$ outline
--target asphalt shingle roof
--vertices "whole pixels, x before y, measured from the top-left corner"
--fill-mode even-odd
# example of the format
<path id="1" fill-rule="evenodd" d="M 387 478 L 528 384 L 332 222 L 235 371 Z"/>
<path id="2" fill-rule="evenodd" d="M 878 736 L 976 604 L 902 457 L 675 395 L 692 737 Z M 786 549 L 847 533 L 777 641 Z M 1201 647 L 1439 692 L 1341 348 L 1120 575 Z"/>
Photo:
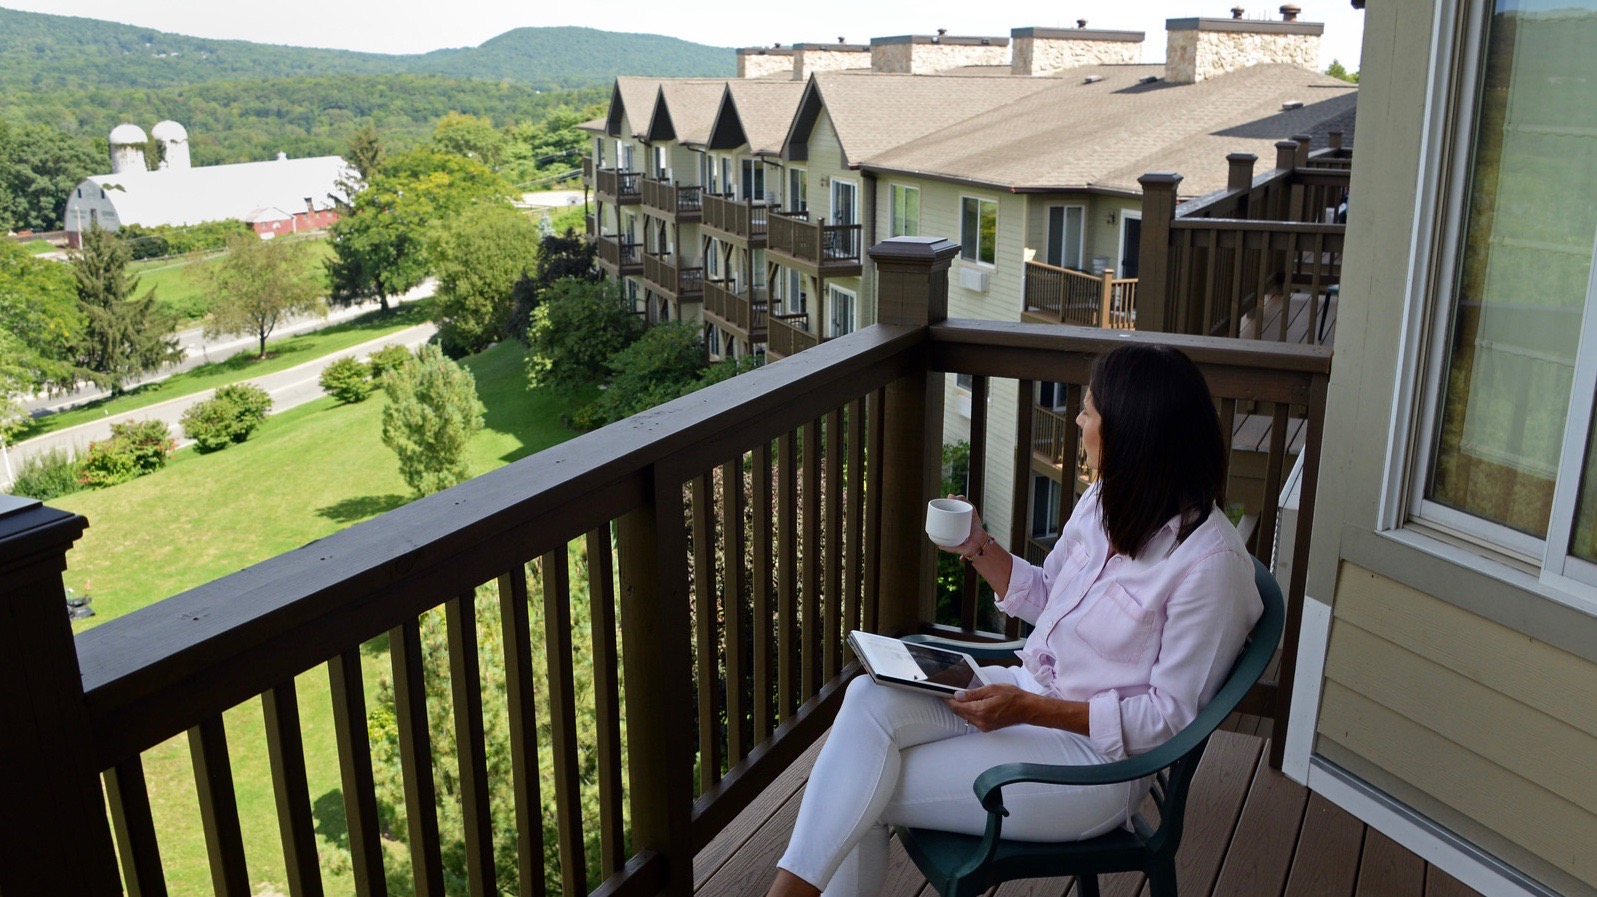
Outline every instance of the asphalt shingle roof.
<path id="1" fill-rule="evenodd" d="M 727 83 L 726 79 L 668 79 L 659 82 L 659 97 L 656 102 L 653 115 L 658 118 L 662 111 L 669 117 L 677 142 L 701 145 L 708 142 L 712 125 Z"/>
<path id="2" fill-rule="evenodd" d="M 729 96 L 752 152 L 757 153 L 779 153 L 805 87 L 805 82 L 790 80 L 741 79 L 728 82 Z"/>

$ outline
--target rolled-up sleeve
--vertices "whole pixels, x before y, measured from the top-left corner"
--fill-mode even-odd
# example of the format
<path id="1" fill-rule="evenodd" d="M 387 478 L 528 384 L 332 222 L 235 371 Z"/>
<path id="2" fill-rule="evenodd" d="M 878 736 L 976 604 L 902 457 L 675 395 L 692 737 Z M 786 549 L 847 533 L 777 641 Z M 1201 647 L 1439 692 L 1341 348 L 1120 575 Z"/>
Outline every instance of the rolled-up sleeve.
<path id="1" fill-rule="evenodd" d="M 1219 551 L 1204 558 L 1194 565 L 1170 594 L 1159 649 L 1145 693 L 1124 695 L 1115 689 L 1098 692 L 1089 699 L 1089 737 L 1099 751 L 1113 760 L 1135 755 L 1157 747 L 1189 724 L 1220 686 L 1263 608 L 1253 581 L 1251 560 L 1232 551 Z"/>
<path id="2" fill-rule="evenodd" d="M 1009 588 L 1004 596 L 995 600 L 995 607 L 1006 615 L 1019 618 L 1034 625 L 1047 603 L 1051 578 L 1048 568 L 1051 564 L 1056 572 L 1060 562 L 1052 551 L 1042 567 L 1037 567 L 1017 555 L 1012 555 L 1012 569 L 1009 582 Z"/>

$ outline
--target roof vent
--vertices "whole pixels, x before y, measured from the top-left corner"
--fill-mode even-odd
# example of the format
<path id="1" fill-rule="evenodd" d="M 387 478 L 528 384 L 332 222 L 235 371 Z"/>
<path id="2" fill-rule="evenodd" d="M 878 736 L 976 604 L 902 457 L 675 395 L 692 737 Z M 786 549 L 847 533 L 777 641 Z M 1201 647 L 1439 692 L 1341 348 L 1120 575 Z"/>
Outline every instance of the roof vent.
<path id="1" fill-rule="evenodd" d="M 1231 9 L 1233 19 L 1241 20 L 1245 12 L 1244 8 L 1240 6 L 1236 6 Z"/>
<path id="2" fill-rule="evenodd" d="M 1103 77 L 1099 75 L 1088 75 L 1083 80 L 1083 84 L 1090 84 L 1097 83 L 1103 80 Z"/>
<path id="3" fill-rule="evenodd" d="M 981 46 L 989 46 L 991 43 L 990 39 L 986 38 L 982 38 L 980 42 Z"/>
<path id="4" fill-rule="evenodd" d="M 845 36 L 838 36 L 837 40 L 840 45 L 846 44 L 846 40 Z"/>
<path id="5" fill-rule="evenodd" d="M 936 36 L 933 40 L 933 43 L 940 43 L 942 38 L 947 34 L 947 28 L 938 28 L 936 31 Z"/>
<path id="6" fill-rule="evenodd" d="M 1138 82 L 1140 84 L 1146 84 L 1156 82 L 1162 79 L 1156 75 L 1147 75 L 1140 78 Z"/>
<path id="7" fill-rule="evenodd" d="M 1085 29 L 1087 24 L 1087 20 L 1083 18 L 1084 19 L 1077 19 L 1076 22 L 1079 29 Z"/>
<path id="8" fill-rule="evenodd" d="M 1304 104 L 1303 101 L 1297 100 L 1286 100 L 1281 105 L 1281 111 L 1288 111 L 1302 108 Z"/>

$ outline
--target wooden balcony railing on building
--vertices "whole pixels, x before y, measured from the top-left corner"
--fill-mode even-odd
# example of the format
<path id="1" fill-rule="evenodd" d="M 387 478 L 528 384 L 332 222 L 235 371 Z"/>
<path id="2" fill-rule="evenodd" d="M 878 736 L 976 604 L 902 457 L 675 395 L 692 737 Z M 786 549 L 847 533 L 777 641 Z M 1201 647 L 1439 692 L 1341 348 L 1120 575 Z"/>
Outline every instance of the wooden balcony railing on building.
<path id="1" fill-rule="evenodd" d="M 642 272 L 645 280 L 661 292 L 667 293 L 678 301 L 698 300 L 702 298 L 704 287 L 704 269 L 702 264 L 682 266 L 678 257 L 669 253 L 644 253 Z"/>
<path id="2" fill-rule="evenodd" d="M 1255 155 L 1242 153 L 1229 155 L 1230 173 L 1227 189 L 1177 205 L 1175 199 L 1181 177 L 1173 174 L 1149 174 L 1138 180 L 1144 186 L 1138 329 L 1283 341 L 1315 341 L 1314 327 L 1292 334 L 1290 322 L 1304 318 L 1274 311 L 1300 301 L 1325 318 L 1340 280 L 1345 224 L 1339 222 L 1350 188 L 1351 151 L 1342 148 L 1337 134 L 1330 149 L 1307 153 L 1307 138 L 1279 142 L 1275 169 L 1254 178 Z"/>
<path id="3" fill-rule="evenodd" d="M 1330 353 L 1324 347 L 933 318 L 956 244 L 888 241 L 872 250 L 886 292 L 901 297 L 878 324 L 810 349 L 802 363 L 772 363 L 121 617 L 73 637 L 61 597 L 69 550 L 89 521 L 38 503 L 0 496 L 1 718 L 11 724 L 0 747 L 0 894 L 163 894 L 174 853 L 150 801 L 198 804 L 217 894 L 252 894 L 265 857 L 247 857 L 234 777 L 269 768 L 289 892 L 316 893 L 323 807 L 312 808 L 307 781 L 339 780 L 333 811 L 347 818 L 348 865 L 358 893 L 384 893 L 385 875 L 403 876 L 417 893 L 444 894 L 445 862 L 471 893 L 537 892 L 547 875 L 567 894 L 691 895 L 696 855 L 827 729 L 854 667 L 843 645 L 848 630 L 977 632 L 975 576 L 967 579 L 956 622 L 921 617 L 937 568 L 917 512 L 940 465 L 944 426 L 938 384 L 947 372 L 972 374 L 973 408 L 986 409 L 993 377 L 1017 380 L 1019 441 L 991 439 L 984 409 L 971 421 L 971 497 L 981 505 L 988 451 L 1014 451 L 1015 469 L 1026 468 L 1034 383 L 1064 379 L 1078 397 L 1092 357 L 1129 341 L 1178 345 L 1200 366 L 1224 411 L 1242 398 L 1310 421 L 1293 556 L 1308 557 Z M 1275 714 L 1275 747 L 1281 746 L 1308 565 L 1294 564 L 1280 682 L 1262 688 L 1249 712 Z M 379 812 L 368 712 L 390 721 L 403 773 L 403 805 Z M 196 782 L 146 781 L 142 757 L 186 734 Z M 514 805 L 515 831 L 493 831 L 488 756 L 514 761 L 493 771 Z M 300 732 L 312 724 L 337 733 L 337 766 L 305 753 Z M 409 868 L 385 867 L 386 818 L 404 819 Z M 1013 484 L 1010 550 L 1026 551 L 1025 478 Z M 258 701 L 265 730 L 223 725 L 223 712 Z M 296 698 L 308 675 L 329 677 L 331 706 Z M 376 692 L 363 683 L 372 662 L 391 667 L 393 688 Z M 1276 515 L 1262 515 L 1256 552 L 1270 557 Z M 1285 452 L 1273 451 L 1267 492 L 1280 493 Z M 428 707 L 427 682 L 444 679 L 453 699 Z M 554 788 L 539 792 L 539 756 L 552 758 Z M 583 833 L 598 840 L 591 877 Z M 436 738 L 446 738 L 455 756 L 433 755 Z M 478 687 L 491 664 L 494 688 Z"/>
<path id="4" fill-rule="evenodd" d="M 768 219 L 770 208 L 766 203 L 749 200 L 737 200 L 733 194 L 704 194 L 703 199 L 703 210 L 701 223 L 719 236 L 730 237 L 747 242 L 751 248 L 767 245 Z"/>
<path id="5" fill-rule="evenodd" d="M 768 316 L 767 333 L 767 355 L 774 358 L 788 357 L 806 349 L 815 347 L 823 340 L 809 329 L 810 317 L 806 312 L 796 314 L 772 314 Z"/>
<path id="6" fill-rule="evenodd" d="M 795 263 L 814 270 L 819 276 L 852 276 L 861 272 L 862 229 L 859 224 L 832 225 L 810 220 L 809 212 L 774 212 L 769 216 L 768 251 L 785 257 L 787 264 Z"/>
<path id="7" fill-rule="evenodd" d="M 704 286 L 704 302 L 703 311 L 707 319 L 751 344 L 765 342 L 767 338 L 767 325 L 766 321 L 768 304 L 766 290 L 761 287 L 749 288 L 739 291 L 729 288 L 725 281 L 707 280 Z"/>
<path id="8" fill-rule="evenodd" d="M 683 222 L 699 220 L 703 205 L 701 187 L 694 185 L 680 185 L 668 180 L 643 178 L 641 196 L 643 205 L 667 215 L 672 221 Z"/>
<path id="9" fill-rule="evenodd" d="M 614 235 L 599 236 L 597 242 L 597 260 L 613 275 L 629 275 L 642 273 L 643 267 L 641 244 L 636 242 L 624 242 L 622 238 Z"/>
<path id="10" fill-rule="evenodd" d="M 1135 329 L 1137 279 L 1116 278 L 1112 269 L 1099 276 L 1035 261 L 1027 261 L 1025 269 L 1023 320 L 1044 323 L 1065 323 L 1113 329 Z"/>
<path id="11" fill-rule="evenodd" d="M 590 237 L 598 237 L 599 230 L 596 216 L 590 214 L 585 216 L 585 234 Z"/>
<path id="12" fill-rule="evenodd" d="M 591 188 L 594 184 L 594 163 L 591 157 L 585 156 L 582 161 L 582 183 Z"/>
<path id="13" fill-rule="evenodd" d="M 614 169 L 600 169 L 595 172 L 595 191 L 602 200 L 616 204 L 635 204 L 641 202 L 640 182 L 642 178 L 641 173 L 634 171 L 618 171 Z"/>

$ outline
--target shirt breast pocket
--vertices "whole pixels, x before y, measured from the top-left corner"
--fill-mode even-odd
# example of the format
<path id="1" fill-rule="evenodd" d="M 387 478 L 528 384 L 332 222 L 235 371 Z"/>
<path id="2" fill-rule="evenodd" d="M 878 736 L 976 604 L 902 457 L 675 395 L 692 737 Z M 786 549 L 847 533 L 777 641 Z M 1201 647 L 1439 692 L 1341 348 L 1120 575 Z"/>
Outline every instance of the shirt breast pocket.
<path id="1" fill-rule="evenodd" d="M 1082 615 L 1075 627 L 1076 634 L 1096 653 L 1108 661 L 1119 663 L 1131 663 L 1137 661 L 1147 649 L 1157 630 L 1157 613 L 1144 608 L 1130 596 L 1120 584 L 1112 582 L 1091 606 Z"/>

